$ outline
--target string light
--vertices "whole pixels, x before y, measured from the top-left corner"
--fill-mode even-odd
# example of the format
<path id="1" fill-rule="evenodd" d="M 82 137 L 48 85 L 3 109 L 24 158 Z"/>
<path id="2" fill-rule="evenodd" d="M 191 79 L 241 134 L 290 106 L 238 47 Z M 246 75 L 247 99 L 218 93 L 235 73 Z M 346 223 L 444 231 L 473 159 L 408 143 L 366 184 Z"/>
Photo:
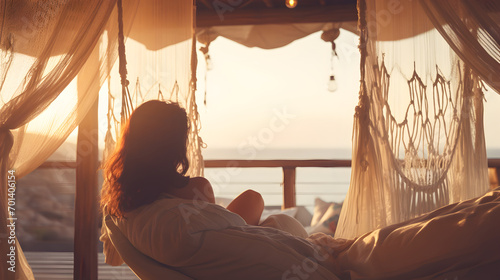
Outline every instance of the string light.
<path id="1" fill-rule="evenodd" d="M 297 6 L 298 2 L 298 0 L 285 0 L 286 6 L 289 8 L 295 8 Z"/>
<path id="2" fill-rule="evenodd" d="M 330 77 L 330 79 L 328 83 L 328 91 L 333 92 L 335 92 L 337 89 L 338 88 L 337 83 L 335 80 L 335 76 L 332 74 Z"/>
<path id="3" fill-rule="evenodd" d="M 331 28 L 333 29 L 326 30 L 322 32 L 321 38 L 326 42 L 332 43 L 331 44 L 332 48 L 331 59 L 331 72 L 327 85 L 328 91 L 332 92 L 336 91 L 338 87 L 337 83 L 335 79 L 334 70 L 335 69 L 334 64 L 335 62 L 338 58 L 336 51 L 336 45 L 334 41 L 339 37 L 340 31 L 338 28 Z"/>

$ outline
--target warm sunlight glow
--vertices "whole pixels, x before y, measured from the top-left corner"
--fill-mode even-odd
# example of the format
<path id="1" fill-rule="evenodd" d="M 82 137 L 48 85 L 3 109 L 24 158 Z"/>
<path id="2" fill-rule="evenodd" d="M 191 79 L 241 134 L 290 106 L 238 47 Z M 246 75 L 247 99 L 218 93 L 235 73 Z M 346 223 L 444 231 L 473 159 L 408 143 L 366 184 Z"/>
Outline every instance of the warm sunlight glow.
<path id="1" fill-rule="evenodd" d="M 352 130 L 354 110 L 358 100 L 359 80 L 359 53 L 357 49 L 358 40 L 357 36 L 344 30 L 339 38 L 339 73 L 334 76 L 338 84 L 334 95 L 329 92 L 327 86 L 330 69 L 331 45 L 321 40 L 319 31 L 281 48 L 271 49 L 249 48 L 221 37 L 213 42 L 210 50 L 211 58 L 217 66 L 206 74 L 204 65 L 198 69 L 198 78 L 207 74 L 206 86 L 203 78 L 198 79 L 197 101 L 202 127 L 200 134 L 207 146 L 203 151 L 208 158 L 218 149 L 231 149 L 233 153 L 243 158 L 267 155 L 277 149 L 293 149 L 293 153 L 274 155 L 278 158 L 296 157 L 299 149 L 342 149 L 346 151 L 343 155 L 335 154 L 340 157 L 350 157 Z M 311 157 L 333 157 L 332 153 L 323 153 Z M 207 105 L 203 105 L 205 87 L 207 91 Z"/>
<path id="2" fill-rule="evenodd" d="M 298 1 L 296 0 L 286 0 L 286 6 L 289 8 L 295 8 L 297 5 Z"/>

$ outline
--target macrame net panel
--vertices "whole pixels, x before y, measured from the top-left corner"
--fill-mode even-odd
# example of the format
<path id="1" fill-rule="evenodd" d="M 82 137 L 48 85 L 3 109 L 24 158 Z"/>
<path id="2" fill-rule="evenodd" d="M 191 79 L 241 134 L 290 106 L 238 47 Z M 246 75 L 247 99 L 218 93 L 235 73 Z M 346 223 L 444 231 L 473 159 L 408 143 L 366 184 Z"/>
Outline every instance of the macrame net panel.
<path id="1" fill-rule="evenodd" d="M 360 16 L 361 84 L 359 104 L 356 109 L 353 142 L 353 161 L 350 187 L 343 208 L 335 237 L 352 238 L 377 228 L 407 220 L 450 203 L 478 196 L 488 190 L 487 163 L 482 118 L 482 83 L 466 64 L 462 62 L 435 28 L 417 1 L 359 1 Z"/>
<path id="2" fill-rule="evenodd" d="M 120 133 L 122 114 L 129 115 L 132 110 L 144 102 L 153 99 L 176 102 L 187 111 L 190 124 L 190 129 L 188 137 L 188 158 L 190 163 L 189 176 L 200 176 L 203 172 L 203 161 L 201 153 L 202 141 L 198 134 L 200 128 L 199 117 L 195 100 L 195 92 L 196 80 L 195 76 L 196 66 L 196 57 L 193 53 L 193 6 L 190 1 L 169 1 L 153 0 L 150 5 L 139 5 L 128 34 L 125 39 L 126 75 L 129 82 L 127 96 L 122 96 L 122 91 L 119 72 L 119 63 L 115 64 L 113 69 L 109 69 L 110 74 L 108 81 L 108 108 L 105 143 L 103 161 L 114 148 L 117 137 Z M 126 105 L 125 112 L 121 109 Z"/>
<path id="3" fill-rule="evenodd" d="M 415 70 L 408 82 L 406 107 L 396 104 L 390 105 L 390 98 L 391 78 L 384 64 L 375 72 L 380 78 L 376 81 L 380 86 L 382 97 L 381 102 L 373 101 L 374 106 L 373 111 L 382 108 L 379 125 L 376 132 L 378 136 L 385 140 L 392 157 L 396 179 L 403 185 L 417 187 L 429 190 L 441 184 L 447 184 L 445 176 L 450 166 L 457 142 L 457 134 L 459 130 L 463 100 L 462 95 L 458 94 L 460 88 L 452 92 L 449 82 L 439 72 L 433 80 L 428 81 L 432 87 L 427 95 L 427 87 Z M 448 199 L 447 194 L 438 191 L 434 195 L 434 203 L 441 206 L 445 204 Z M 415 207 L 417 212 L 428 211 L 424 208 L 418 207 L 417 203 L 423 203 L 415 197 L 409 207 Z M 393 114 L 391 107 L 395 109 L 401 109 L 399 118 Z M 425 195 L 433 195 L 433 191 L 429 191 Z M 447 190 L 447 185 L 442 187 Z"/>

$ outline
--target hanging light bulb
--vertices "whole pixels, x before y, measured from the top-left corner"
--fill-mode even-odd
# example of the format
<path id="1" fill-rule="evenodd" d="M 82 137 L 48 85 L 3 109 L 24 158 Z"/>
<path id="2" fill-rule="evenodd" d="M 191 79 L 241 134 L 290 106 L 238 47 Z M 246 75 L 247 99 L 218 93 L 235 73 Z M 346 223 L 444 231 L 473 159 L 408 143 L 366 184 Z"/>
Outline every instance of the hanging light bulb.
<path id="1" fill-rule="evenodd" d="M 211 55 L 206 54 L 208 55 L 205 55 L 206 63 L 206 67 L 207 71 L 209 71 L 213 69 L 213 62 L 210 56 Z"/>
<path id="2" fill-rule="evenodd" d="M 337 64 L 338 60 L 336 49 L 335 39 L 337 39 L 340 34 L 340 31 L 338 27 L 335 27 L 331 26 L 333 27 L 329 29 L 324 31 L 321 35 L 321 39 L 327 42 L 331 43 L 332 50 L 331 53 L 331 72 L 328 83 L 328 91 L 333 92 L 334 92 L 338 89 L 337 83 L 335 79 L 334 72 L 335 74 L 334 68 L 335 70 L 334 64 Z"/>
<path id="3" fill-rule="evenodd" d="M 286 6 L 289 8 L 295 8 L 297 6 L 298 2 L 298 0 L 285 0 Z"/>
<path id="4" fill-rule="evenodd" d="M 332 49 L 331 58 L 331 72 L 328 83 L 328 91 L 333 92 L 335 92 L 336 91 L 338 87 L 337 83 L 335 79 L 335 68 L 336 70 L 335 64 L 336 66 L 338 62 L 338 58 L 336 54 L 335 49 Z"/>
<path id="5" fill-rule="evenodd" d="M 335 92 L 337 89 L 338 88 L 337 83 L 335 79 L 335 76 L 334 75 L 330 75 L 330 78 L 328 82 L 328 91 L 333 92 Z"/>

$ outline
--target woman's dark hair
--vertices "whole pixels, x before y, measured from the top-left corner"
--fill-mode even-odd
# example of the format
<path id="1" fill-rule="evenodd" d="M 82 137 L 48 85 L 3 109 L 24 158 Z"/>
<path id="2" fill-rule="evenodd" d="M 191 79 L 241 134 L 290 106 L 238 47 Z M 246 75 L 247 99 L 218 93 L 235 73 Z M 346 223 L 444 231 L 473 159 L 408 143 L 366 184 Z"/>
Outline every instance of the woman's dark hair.
<path id="1" fill-rule="evenodd" d="M 154 100 L 143 103 L 134 111 L 123 128 L 121 136 L 113 153 L 103 167 L 104 183 L 101 193 L 101 209 L 104 213 L 123 218 L 124 213 L 155 201 L 161 193 L 170 188 L 175 188 L 181 174 L 185 175 L 190 166 L 187 157 L 187 140 L 189 125 L 186 111 L 176 103 L 170 103 Z"/>

